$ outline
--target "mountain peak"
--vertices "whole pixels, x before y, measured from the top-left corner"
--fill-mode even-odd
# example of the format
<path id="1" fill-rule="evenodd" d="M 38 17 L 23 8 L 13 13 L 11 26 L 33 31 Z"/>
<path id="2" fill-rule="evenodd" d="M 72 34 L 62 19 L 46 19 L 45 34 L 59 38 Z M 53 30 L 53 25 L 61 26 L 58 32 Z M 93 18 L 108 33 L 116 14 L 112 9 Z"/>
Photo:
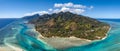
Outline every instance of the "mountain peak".
<path id="1" fill-rule="evenodd" d="M 57 14 L 74 14 L 70 12 L 69 11 L 65 12 L 64 12 L 62 11 Z"/>
<path id="2" fill-rule="evenodd" d="M 35 15 L 30 16 L 32 15 L 28 16 L 24 16 L 23 19 L 25 19 L 29 20 L 40 16 L 39 14 L 33 14 Z"/>

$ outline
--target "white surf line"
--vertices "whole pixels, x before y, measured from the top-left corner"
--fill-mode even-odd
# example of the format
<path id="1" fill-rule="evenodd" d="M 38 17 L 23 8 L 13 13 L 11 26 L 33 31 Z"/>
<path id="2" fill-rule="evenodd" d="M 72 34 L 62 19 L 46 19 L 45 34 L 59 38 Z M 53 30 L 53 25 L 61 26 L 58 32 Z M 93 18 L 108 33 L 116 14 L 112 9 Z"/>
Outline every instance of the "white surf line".
<path id="1" fill-rule="evenodd" d="M 8 43 L 7 42 L 8 39 L 14 39 L 16 37 L 8 37 L 10 38 L 5 38 L 4 42 L 6 46 L 10 47 L 11 48 L 15 51 L 24 51 L 24 50 L 18 47 L 12 45 Z"/>
<path id="2" fill-rule="evenodd" d="M 105 37 L 100 40 L 103 40 L 107 38 L 110 31 L 112 27 L 111 25 L 109 29 L 107 32 Z"/>

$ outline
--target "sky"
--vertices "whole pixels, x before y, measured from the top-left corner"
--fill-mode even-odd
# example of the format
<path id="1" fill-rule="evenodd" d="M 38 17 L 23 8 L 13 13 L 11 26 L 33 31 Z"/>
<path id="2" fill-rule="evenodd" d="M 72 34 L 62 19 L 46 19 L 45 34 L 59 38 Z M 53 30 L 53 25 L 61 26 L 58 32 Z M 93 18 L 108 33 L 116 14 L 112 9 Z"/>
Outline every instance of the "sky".
<path id="1" fill-rule="evenodd" d="M 94 18 L 116 18 L 114 19 L 120 18 L 120 0 L 0 0 L 0 18 L 20 18 L 24 16 L 36 14 L 37 13 L 41 15 L 44 14 L 48 13 L 49 14 L 53 13 L 57 13 L 61 11 L 65 12 L 68 11 L 73 12 L 71 13 L 79 14 L 87 16 Z"/>

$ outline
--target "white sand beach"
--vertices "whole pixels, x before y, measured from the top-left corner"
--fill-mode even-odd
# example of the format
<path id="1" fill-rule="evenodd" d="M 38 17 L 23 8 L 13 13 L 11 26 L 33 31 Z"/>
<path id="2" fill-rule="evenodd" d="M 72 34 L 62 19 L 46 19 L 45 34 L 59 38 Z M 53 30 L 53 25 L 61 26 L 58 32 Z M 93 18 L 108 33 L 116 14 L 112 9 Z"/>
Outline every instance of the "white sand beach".
<path id="1" fill-rule="evenodd" d="M 74 37 L 53 37 L 49 38 L 45 37 L 41 37 L 39 38 L 46 42 L 53 47 L 57 49 L 61 49 L 71 47 L 83 45 L 87 44 L 91 42 L 91 40 L 89 40 L 77 38 L 73 36 Z"/>
<path id="2" fill-rule="evenodd" d="M 0 51 L 23 51 L 22 49 L 15 47 L 11 47 L 13 48 L 6 46 L 0 46 Z"/>

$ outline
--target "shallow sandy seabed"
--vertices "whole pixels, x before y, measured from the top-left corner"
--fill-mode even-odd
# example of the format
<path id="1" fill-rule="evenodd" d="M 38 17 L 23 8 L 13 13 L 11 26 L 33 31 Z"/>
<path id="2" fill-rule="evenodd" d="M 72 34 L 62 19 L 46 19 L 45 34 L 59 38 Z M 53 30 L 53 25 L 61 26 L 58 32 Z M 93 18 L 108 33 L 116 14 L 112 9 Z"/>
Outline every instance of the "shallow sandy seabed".
<path id="1" fill-rule="evenodd" d="M 46 43 L 53 47 L 57 49 L 62 49 L 71 47 L 78 46 L 90 43 L 92 41 L 90 40 L 82 39 L 74 37 L 53 37 L 49 38 L 45 37 L 40 37 L 40 39 L 41 39 L 46 42 L 48 42 Z"/>
<path id="2" fill-rule="evenodd" d="M 25 51 L 21 49 L 16 47 L 11 47 L 13 48 L 6 46 L 0 46 L 0 51 Z"/>

